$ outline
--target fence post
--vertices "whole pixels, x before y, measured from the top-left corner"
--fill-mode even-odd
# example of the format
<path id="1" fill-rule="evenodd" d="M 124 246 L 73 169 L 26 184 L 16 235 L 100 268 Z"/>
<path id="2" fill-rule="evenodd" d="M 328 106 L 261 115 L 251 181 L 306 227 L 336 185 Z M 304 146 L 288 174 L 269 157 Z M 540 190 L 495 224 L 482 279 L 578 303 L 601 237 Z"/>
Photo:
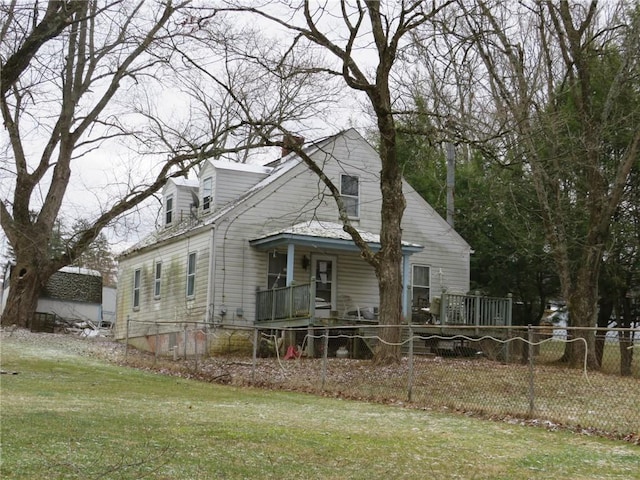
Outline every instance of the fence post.
<path id="1" fill-rule="evenodd" d="M 197 335 L 198 329 L 197 323 L 194 323 L 194 371 L 198 372 L 198 350 L 197 345 L 198 339 Z"/>
<path id="2" fill-rule="evenodd" d="M 125 343 L 124 363 L 127 364 L 128 354 L 129 333 L 130 323 L 130 314 L 129 316 L 128 314 L 126 323 L 125 342 Z"/>
<path id="3" fill-rule="evenodd" d="M 323 335 L 323 351 L 322 372 L 321 387 L 321 391 L 324 391 L 325 384 L 326 378 L 327 366 L 328 348 L 329 334 L 329 330 L 325 328 Z"/>
<path id="4" fill-rule="evenodd" d="M 154 360 L 154 366 L 157 362 L 158 355 L 159 341 L 159 325 L 156 321 L 155 328 L 156 326 L 155 331 Z"/>
<path id="5" fill-rule="evenodd" d="M 529 416 L 533 416 L 535 404 L 534 363 L 534 347 L 533 343 L 534 339 L 533 329 L 530 323 L 528 326 L 528 346 L 529 368 L 529 390 L 528 394 L 529 398 Z"/>
<path id="6" fill-rule="evenodd" d="M 512 312 L 513 304 L 512 299 L 513 295 L 509 292 L 508 297 L 506 308 L 506 321 L 505 319 L 508 334 L 507 337 L 509 340 L 512 336 L 511 333 L 512 331 L 510 327 L 512 326 Z M 510 342 L 505 343 L 505 363 L 509 364 L 510 350 Z"/>
<path id="7" fill-rule="evenodd" d="M 253 344 L 252 363 L 252 367 L 251 380 L 252 384 L 255 383 L 255 377 L 257 362 L 257 354 L 259 338 L 259 329 L 256 327 L 254 327 Z"/>
<path id="8" fill-rule="evenodd" d="M 414 377 L 414 348 L 413 329 L 409 324 L 408 330 L 409 336 L 408 357 L 408 366 L 409 370 L 408 375 L 408 401 L 411 402 L 412 400 L 412 393 Z"/>
<path id="9" fill-rule="evenodd" d="M 187 357 L 187 339 L 188 327 L 186 323 L 184 324 L 183 339 L 183 343 L 184 357 L 183 357 L 186 363 Z"/>

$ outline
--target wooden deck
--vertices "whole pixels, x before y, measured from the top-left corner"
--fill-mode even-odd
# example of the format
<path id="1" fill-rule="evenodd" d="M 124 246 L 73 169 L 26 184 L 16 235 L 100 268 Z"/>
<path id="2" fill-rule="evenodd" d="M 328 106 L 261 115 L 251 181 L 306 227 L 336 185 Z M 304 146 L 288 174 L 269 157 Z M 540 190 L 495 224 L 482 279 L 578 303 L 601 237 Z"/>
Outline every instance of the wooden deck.
<path id="1" fill-rule="evenodd" d="M 365 310 L 346 311 L 323 309 L 317 305 L 313 284 L 301 284 L 256 292 L 256 325 L 267 328 L 287 328 L 317 326 L 335 327 L 340 326 L 375 325 L 379 323 L 377 316 L 360 314 Z M 410 325 L 420 326 L 434 334 L 453 335 L 455 331 L 462 335 L 480 335 L 480 331 L 488 327 L 510 326 L 512 319 L 512 297 L 502 298 L 476 295 L 444 294 L 432 301 L 431 306 L 413 309 Z"/>

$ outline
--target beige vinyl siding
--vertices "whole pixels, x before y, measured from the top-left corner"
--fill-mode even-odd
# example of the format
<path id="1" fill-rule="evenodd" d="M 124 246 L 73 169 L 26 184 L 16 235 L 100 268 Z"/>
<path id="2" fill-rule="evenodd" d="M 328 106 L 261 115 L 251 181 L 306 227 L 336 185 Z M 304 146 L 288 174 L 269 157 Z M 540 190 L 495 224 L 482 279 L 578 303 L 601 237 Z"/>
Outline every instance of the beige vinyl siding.
<path id="1" fill-rule="evenodd" d="M 199 177 L 200 188 L 198 196 L 199 200 L 199 213 L 206 215 L 218 208 L 219 205 L 216 202 L 216 198 L 218 187 L 216 178 L 217 172 L 216 170 L 210 162 L 206 162 L 200 172 Z M 210 177 L 212 180 L 212 191 L 209 210 L 205 211 L 203 209 L 203 195 L 202 197 L 203 183 L 204 179 Z"/>
<path id="2" fill-rule="evenodd" d="M 445 290 L 449 292 L 465 293 L 470 289 L 469 279 L 470 273 L 469 269 L 470 247 L 445 221 L 405 182 L 404 189 L 407 205 L 403 218 L 403 238 L 420 244 L 424 246 L 424 250 L 411 256 L 410 261 L 411 265 L 426 265 L 431 267 L 431 297 L 438 296 Z M 441 279 L 439 274 L 441 270 Z"/>
<path id="3" fill-rule="evenodd" d="M 317 219 L 338 222 L 337 206 L 320 180 L 301 163 L 253 197 L 250 201 L 233 211 L 233 219 L 221 223 L 216 235 L 216 271 L 225 273 L 216 279 L 215 305 L 225 304 L 227 311 L 225 321 L 251 322 L 254 317 L 255 289 L 267 287 L 267 254 L 252 248 L 247 244 L 249 240 L 299 222 L 314 215 Z M 441 286 L 433 273 L 443 270 L 443 286 L 449 291 L 467 291 L 469 283 L 468 261 L 469 247 L 407 184 L 407 206 L 403 222 L 403 240 L 425 246 L 424 250 L 411 256 L 410 263 L 428 265 L 432 268 L 432 295 L 439 295 Z M 337 182 L 341 173 L 360 176 L 360 220 L 353 223 L 359 228 L 374 233 L 380 233 L 381 194 L 379 188 L 378 165 L 371 166 L 371 159 L 377 159 L 375 151 L 365 142 L 346 144 L 339 138 L 329 153 L 319 152 L 315 155 L 316 160 L 324 164 L 324 172 Z M 357 252 L 351 253 L 305 249 L 298 246 L 295 250 L 294 280 L 299 283 L 308 283 L 311 270 L 304 271 L 301 266 L 302 255 L 316 253 L 337 256 L 338 292 L 346 292 L 358 306 L 378 306 L 378 287 L 373 269 L 358 256 Z M 332 161 L 332 155 L 338 158 L 348 158 L 348 162 L 339 163 Z M 235 312 L 239 306 L 244 313 L 243 318 L 236 317 Z M 221 320 L 216 307 L 216 320 Z"/>
<path id="4" fill-rule="evenodd" d="M 247 191 L 265 177 L 267 173 L 261 173 L 221 168 L 216 168 L 216 175 L 215 201 L 217 206 L 221 207 L 230 202 L 236 199 Z"/>
<path id="5" fill-rule="evenodd" d="M 165 213 L 166 199 L 168 195 L 173 195 L 173 216 L 171 225 L 175 225 L 186 219 L 192 214 L 191 207 L 194 201 L 194 197 L 197 198 L 198 188 L 184 185 L 177 185 L 171 178 L 165 185 L 163 189 L 163 207 L 162 226 L 165 227 Z"/>
<path id="6" fill-rule="evenodd" d="M 221 320 L 219 307 L 224 304 L 227 311 L 224 321 L 238 323 L 252 322 L 255 315 L 255 290 L 267 287 L 267 253 L 249 247 L 249 240 L 299 222 L 314 215 L 319 219 L 335 222 L 339 220 L 334 198 L 327 196 L 326 187 L 301 163 L 253 197 L 250 201 L 234 210 L 233 216 L 218 223 L 216 234 L 216 250 L 215 321 Z M 317 249 L 311 250 L 299 246 L 295 248 L 294 279 L 297 283 L 309 283 L 311 269 L 304 270 L 301 265 L 301 258 L 305 253 L 309 258 L 313 253 L 337 256 L 338 292 L 346 292 L 358 306 L 378 306 L 377 282 L 372 268 L 360 258 L 357 252 L 349 253 Z M 361 220 L 354 223 L 361 228 L 377 233 L 379 228 L 380 194 L 378 184 L 377 169 L 365 168 L 371 148 L 349 148 L 339 142 L 332 151 L 338 156 L 351 155 L 348 164 L 340 165 L 330 161 L 330 155 L 319 153 L 321 163 L 326 159 L 325 171 L 337 183 L 341 172 L 360 176 Z M 240 318 L 236 314 L 239 307 L 245 314 Z"/>
<path id="7" fill-rule="evenodd" d="M 209 270 L 210 227 L 181 240 L 170 242 L 123 259 L 120 264 L 120 279 L 117 335 L 122 339 L 127 316 L 137 319 L 170 321 L 191 319 L 204 320 L 207 303 L 213 306 L 211 321 L 238 324 L 252 324 L 255 317 L 255 291 L 267 287 L 268 252 L 260 251 L 250 246 L 248 241 L 312 218 L 333 222 L 339 222 L 337 206 L 323 183 L 303 163 L 299 163 L 229 211 L 215 222 L 213 255 L 215 278 L 211 288 L 211 298 L 207 299 L 207 277 Z M 403 219 L 403 241 L 424 245 L 424 250 L 411 256 L 410 263 L 431 266 L 432 296 L 439 295 L 442 288 L 452 291 L 466 291 L 469 287 L 469 245 L 406 184 L 407 207 Z M 345 132 L 345 136 L 354 136 L 348 144 L 340 137 L 313 156 L 330 178 L 338 185 L 341 174 L 359 176 L 360 218 L 352 223 L 359 229 L 379 234 L 381 201 L 379 186 L 379 159 L 374 149 L 353 132 Z M 347 294 L 358 307 L 378 306 L 378 288 L 373 269 L 355 251 L 350 252 L 295 246 L 294 277 L 296 283 L 309 283 L 312 266 L 305 270 L 302 266 L 302 255 L 326 254 L 336 257 L 338 295 Z M 243 185 L 237 172 L 215 168 L 210 164 L 204 167 L 200 177 L 213 176 L 215 208 L 220 209 L 220 199 L 229 200 L 238 196 L 257 181 L 257 176 Z M 189 251 L 197 251 L 196 294 L 193 302 L 186 302 L 186 264 Z M 137 313 L 131 309 L 132 275 L 135 268 L 142 268 L 141 308 Z M 158 301 L 153 300 L 153 267 L 158 259 L 163 262 L 162 295 Z M 436 274 L 441 269 L 443 273 L 441 285 Z M 338 163 L 334 158 L 345 159 Z M 143 333 L 145 327 L 137 327 Z M 279 252 L 286 253 L 284 246 Z"/>
<path id="8" fill-rule="evenodd" d="M 117 320 L 114 334 L 117 339 L 125 338 L 127 318 L 131 318 L 129 336 L 153 335 L 157 329 L 151 322 L 170 322 L 161 325 L 159 333 L 182 330 L 184 322 L 201 322 L 205 321 L 209 258 L 209 229 L 196 235 L 172 242 L 128 258 L 121 259 L 119 263 L 119 279 Z M 195 292 L 193 299 L 187 299 L 186 292 L 187 261 L 189 252 L 196 252 L 196 269 Z M 140 300 L 140 308 L 135 310 L 132 305 L 133 297 L 133 272 L 137 269 L 141 269 Z M 160 298 L 154 298 L 155 262 L 162 261 L 161 292 Z"/>

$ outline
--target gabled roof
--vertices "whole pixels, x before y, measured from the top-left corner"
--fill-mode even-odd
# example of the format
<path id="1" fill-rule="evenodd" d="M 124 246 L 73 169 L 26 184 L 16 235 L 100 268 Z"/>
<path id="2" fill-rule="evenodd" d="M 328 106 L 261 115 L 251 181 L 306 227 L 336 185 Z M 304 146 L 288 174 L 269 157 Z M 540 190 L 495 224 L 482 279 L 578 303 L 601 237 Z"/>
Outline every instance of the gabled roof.
<path id="1" fill-rule="evenodd" d="M 254 164 L 244 163 L 235 162 L 230 160 L 208 160 L 208 163 L 218 169 L 255 173 L 268 174 L 274 169 L 272 167 Z"/>
<path id="2" fill-rule="evenodd" d="M 196 179 L 192 179 L 181 177 L 172 177 L 167 180 L 167 184 L 168 182 L 172 182 L 177 186 L 187 187 L 194 188 L 198 188 L 199 186 L 199 181 Z"/>
<path id="3" fill-rule="evenodd" d="M 359 250 L 348 233 L 344 231 L 342 224 L 317 220 L 312 220 L 299 223 L 267 234 L 249 241 L 250 245 L 262 250 L 268 250 L 275 247 L 291 243 L 299 245 L 328 248 L 334 248 L 342 250 Z M 374 250 L 379 250 L 381 247 L 379 235 L 359 229 L 357 229 L 364 241 Z M 402 241 L 402 247 L 403 253 L 414 253 L 422 250 L 424 246 Z"/>
<path id="4" fill-rule="evenodd" d="M 124 257 L 138 251 L 156 244 L 178 238 L 192 231 L 212 226 L 223 217 L 246 202 L 259 192 L 265 189 L 275 181 L 300 164 L 303 160 L 293 152 L 269 164 L 270 173 L 264 178 L 236 199 L 213 213 L 197 220 L 189 218 L 174 226 L 156 231 L 120 254 L 119 257 Z M 357 249 L 350 236 L 342 230 L 342 225 L 337 223 L 322 222 L 322 225 L 329 225 L 329 230 L 316 224 L 310 224 L 304 227 L 304 222 L 289 228 L 306 229 L 297 231 L 291 230 L 288 234 L 295 235 L 298 242 L 310 237 L 317 245 L 320 239 L 324 239 L 336 248 L 347 249 Z M 307 155 L 312 155 L 327 146 L 337 138 L 355 130 L 349 129 L 308 145 L 303 149 Z M 369 243 L 373 249 L 380 249 L 379 235 L 368 232 L 362 231 L 363 239 Z M 422 250 L 424 246 L 403 242 L 403 252 L 416 252 Z M 286 235 L 288 232 L 279 232 Z"/>
<path id="5" fill-rule="evenodd" d="M 195 220 L 188 218 L 182 222 L 170 227 L 159 230 L 152 233 L 136 244 L 122 252 L 118 257 L 124 257 L 147 247 L 179 237 L 193 230 L 213 225 L 218 220 L 281 177 L 293 168 L 300 164 L 302 160 L 296 155 L 290 154 L 279 160 L 279 164 L 274 167 L 262 167 L 270 170 L 269 174 L 239 197 L 222 208 L 205 217 Z M 325 145 L 338 135 L 311 144 L 304 148 L 304 149 L 309 156 Z"/>

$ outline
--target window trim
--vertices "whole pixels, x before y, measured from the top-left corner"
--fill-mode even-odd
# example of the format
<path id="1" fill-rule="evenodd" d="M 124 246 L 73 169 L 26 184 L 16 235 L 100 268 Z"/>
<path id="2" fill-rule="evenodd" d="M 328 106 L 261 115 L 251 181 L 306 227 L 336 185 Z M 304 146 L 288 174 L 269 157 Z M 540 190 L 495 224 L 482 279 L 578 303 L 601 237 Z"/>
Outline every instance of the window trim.
<path id="1" fill-rule="evenodd" d="M 162 269 L 162 261 L 156 261 L 154 265 L 154 299 L 161 299 L 161 291 Z"/>
<path id="2" fill-rule="evenodd" d="M 413 302 L 417 299 L 414 298 L 414 289 L 419 288 L 428 290 L 428 296 L 427 300 L 430 305 L 431 301 L 432 290 L 431 283 L 432 269 L 431 265 L 423 264 L 412 264 L 411 273 L 411 307 L 415 308 L 419 307 Z M 421 268 L 426 268 L 428 271 L 428 285 L 416 284 L 416 267 Z"/>
<path id="3" fill-rule="evenodd" d="M 287 257 L 287 253 L 277 252 L 267 252 L 267 289 L 280 288 L 286 286 L 286 275 Z M 283 270 L 277 273 L 271 271 L 271 262 L 277 260 L 275 259 L 279 259 L 282 264 L 282 259 L 284 259 L 284 266 Z"/>
<path id="4" fill-rule="evenodd" d="M 141 268 L 134 269 L 133 276 L 132 303 L 133 310 L 139 310 L 141 301 Z"/>
<path id="5" fill-rule="evenodd" d="M 361 196 L 360 181 L 360 176 L 342 173 L 340 175 L 340 194 L 343 199 L 344 204 L 344 199 L 355 199 L 356 210 L 354 215 L 351 215 L 347 210 L 347 214 L 349 218 L 354 219 L 360 219 L 360 200 Z M 343 186 L 343 178 L 348 177 L 356 179 L 357 191 L 357 195 L 346 194 L 342 192 Z M 345 209 L 347 209 L 347 206 L 345 203 Z"/>
<path id="6" fill-rule="evenodd" d="M 174 203 L 174 194 L 170 194 L 165 197 L 165 226 L 170 226 L 173 222 L 173 213 L 175 208 Z"/>
<path id="7" fill-rule="evenodd" d="M 197 257 L 196 252 L 189 252 L 187 258 L 186 284 L 186 295 L 187 299 L 191 299 L 195 298 L 195 292 L 196 288 L 195 284 L 196 278 L 196 265 Z M 193 257 L 193 262 L 190 261 Z M 193 269 L 190 268 L 193 267 Z"/>

